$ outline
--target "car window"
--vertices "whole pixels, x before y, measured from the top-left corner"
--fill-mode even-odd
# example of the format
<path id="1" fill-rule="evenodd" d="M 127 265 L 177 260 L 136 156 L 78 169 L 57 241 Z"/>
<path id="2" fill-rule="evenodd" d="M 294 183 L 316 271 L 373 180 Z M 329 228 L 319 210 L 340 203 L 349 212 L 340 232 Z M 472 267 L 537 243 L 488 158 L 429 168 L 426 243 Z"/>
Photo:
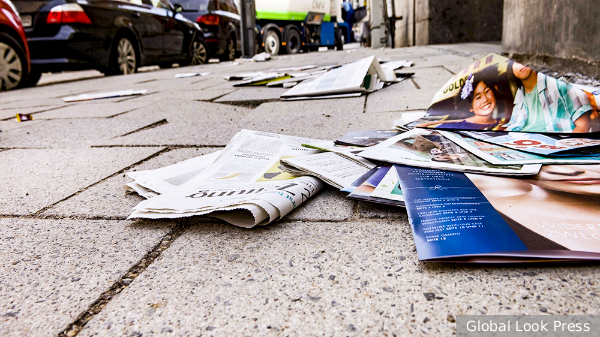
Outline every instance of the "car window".
<path id="1" fill-rule="evenodd" d="M 186 12 L 187 11 L 205 11 L 209 10 L 209 0 L 174 0 L 174 3 L 180 4 Z"/>
<path id="2" fill-rule="evenodd" d="M 235 14 L 238 14 L 238 12 L 236 4 L 231 0 L 225 0 L 228 6 L 228 11 Z"/>

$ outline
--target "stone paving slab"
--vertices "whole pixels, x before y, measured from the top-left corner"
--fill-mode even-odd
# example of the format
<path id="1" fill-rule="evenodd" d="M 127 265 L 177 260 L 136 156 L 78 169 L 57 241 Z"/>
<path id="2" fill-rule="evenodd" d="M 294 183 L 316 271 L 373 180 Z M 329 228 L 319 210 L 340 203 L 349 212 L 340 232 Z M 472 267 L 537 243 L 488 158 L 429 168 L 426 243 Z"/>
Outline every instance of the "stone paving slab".
<path id="1" fill-rule="evenodd" d="M 282 335 L 290 336 L 323 335 L 362 336 L 427 334 L 450 336 L 456 325 L 448 320 L 460 314 L 539 314 L 545 312 L 556 314 L 597 314 L 600 310 L 600 297 L 591 295 L 599 293 L 600 285 L 592 276 L 597 268 L 592 266 L 512 267 L 496 266 L 492 268 L 418 262 L 410 227 L 403 221 L 390 220 L 366 221 L 357 222 L 323 223 L 302 222 L 275 224 L 264 229 L 246 230 L 220 224 L 203 224 L 189 230 L 180 237 L 143 273 L 84 328 L 80 336 L 144 335 L 149 336 L 162 334 L 219 336 L 228 335 Z"/>
<path id="2" fill-rule="evenodd" d="M 281 94 L 282 94 L 289 90 L 289 89 L 280 88 L 276 87 L 261 87 L 239 87 L 237 90 L 218 99 L 214 101 L 218 103 L 223 102 L 233 102 L 256 101 L 262 101 L 266 100 L 279 99 Z"/>
<path id="3" fill-rule="evenodd" d="M 113 174 L 126 167 L 146 158 L 162 149 L 148 147 L 146 148 L 98 148 L 76 149 L 16 149 L 0 152 L 0 177 L 7 177 L 3 181 L 3 193 L 0 193 L 0 215 L 24 215 L 36 212 L 43 208 L 51 205 Z"/>
<path id="4" fill-rule="evenodd" d="M 36 119 L 62 119 L 66 118 L 70 119 L 75 118 L 96 118 L 109 117 L 117 115 L 143 107 L 149 103 L 138 100 L 130 100 L 122 102 L 100 102 L 93 104 L 74 104 L 61 108 L 37 114 L 33 117 Z"/>
<path id="5" fill-rule="evenodd" d="M 151 117 L 156 120 L 163 118 L 167 119 L 168 123 L 154 128 L 140 131 L 126 136 L 97 141 L 94 145 L 204 145 L 225 146 L 235 134 L 244 128 L 249 128 L 248 123 L 242 120 L 251 110 L 243 107 L 205 102 L 187 101 L 159 102 L 145 108 L 122 115 L 123 118 L 140 119 L 147 119 Z"/>
<path id="6" fill-rule="evenodd" d="M 235 89 L 232 88 L 228 89 L 215 89 L 193 90 L 187 90 L 165 91 L 154 94 L 147 97 L 140 98 L 140 101 L 148 102 L 163 101 L 195 100 L 196 101 L 210 101 L 235 91 Z"/>
<path id="7" fill-rule="evenodd" d="M 145 199 L 136 193 L 125 193 L 122 186 L 133 181 L 123 173 L 109 178 L 59 203 L 42 213 L 41 216 L 67 217 L 88 218 L 96 218 L 125 219 L 132 213 L 132 209 L 138 204 Z M 187 159 L 217 151 L 219 149 L 209 148 L 190 148 L 186 149 L 175 149 L 152 158 L 136 166 L 128 171 L 134 171 L 155 169 L 177 163 Z"/>
<path id="8" fill-rule="evenodd" d="M 63 119 L 49 120 L 42 123 L 34 123 L 30 124 L 26 127 L 0 133 L 0 143 L 2 147 L 15 148 L 55 148 L 88 147 L 94 143 L 102 140 L 109 139 L 135 131 L 162 120 L 160 119 L 110 118 L 104 118 L 100 119 Z"/>
<path id="9" fill-rule="evenodd" d="M 367 98 L 366 113 L 373 113 L 387 111 L 425 110 L 427 109 L 435 92 L 436 91 L 417 88 L 411 79 L 407 79 L 395 84 L 382 89 L 376 92 L 369 94 Z"/>
<path id="10" fill-rule="evenodd" d="M 70 220 L 51 220 L 4 218 L 0 220 L 0 326 L 0 336 L 55 336 L 63 330 L 81 314 L 160 241 L 172 225 L 166 222 L 94 221 Z"/>
<path id="11" fill-rule="evenodd" d="M 34 125 L 34 124 L 43 123 L 43 121 L 37 120 L 28 121 L 24 122 L 18 122 L 17 123 L 16 118 L 14 118 L 10 120 L 0 121 L 0 131 L 4 132 Z M 2 143 L 0 143 L 0 148 L 2 145 Z"/>
<path id="12" fill-rule="evenodd" d="M 295 210 L 283 218 L 283 221 L 307 221 L 311 222 L 320 221 L 341 221 L 351 219 L 354 214 L 354 210 L 356 206 L 356 202 L 346 198 L 347 193 L 343 193 L 332 187 L 326 186 L 320 193 L 312 197 Z"/>

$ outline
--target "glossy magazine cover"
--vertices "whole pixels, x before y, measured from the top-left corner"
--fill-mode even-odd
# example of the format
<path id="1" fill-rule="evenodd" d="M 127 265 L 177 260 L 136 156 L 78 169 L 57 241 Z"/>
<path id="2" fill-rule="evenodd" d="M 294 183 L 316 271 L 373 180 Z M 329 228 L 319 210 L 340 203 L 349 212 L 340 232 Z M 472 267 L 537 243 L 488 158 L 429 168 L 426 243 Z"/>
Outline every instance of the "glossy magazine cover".
<path id="1" fill-rule="evenodd" d="M 479 130 L 566 134 L 600 132 L 600 120 L 594 94 L 561 80 L 553 78 L 521 64 L 496 54 L 489 54 L 455 75 L 437 92 L 425 116 L 414 122 L 408 123 L 407 128 L 415 127 L 457 130 Z"/>
<path id="2" fill-rule="evenodd" d="M 549 165 L 543 167 L 539 174 L 528 178 L 512 178 L 423 169 L 398 165 L 400 181 L 420 260 L 470 262 L 508 262 L 600 260 L 600 165 Z"/>

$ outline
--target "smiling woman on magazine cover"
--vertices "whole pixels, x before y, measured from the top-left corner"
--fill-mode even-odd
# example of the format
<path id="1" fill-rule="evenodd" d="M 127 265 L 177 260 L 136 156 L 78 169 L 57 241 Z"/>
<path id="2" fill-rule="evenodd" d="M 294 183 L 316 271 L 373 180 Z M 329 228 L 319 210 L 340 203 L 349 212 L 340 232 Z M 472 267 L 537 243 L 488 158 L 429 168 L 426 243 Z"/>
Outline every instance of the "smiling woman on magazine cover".
<path id="1" fill-rule="evenodd" d="M 600 165 L 550 165 L 542 167 L 538 175 L 525 179 L 508 178 L 466 174 L 490 202 L 505 218 L 517 234 L 530 249 L 566 249 L 574 251 L 600 252 Z"/>

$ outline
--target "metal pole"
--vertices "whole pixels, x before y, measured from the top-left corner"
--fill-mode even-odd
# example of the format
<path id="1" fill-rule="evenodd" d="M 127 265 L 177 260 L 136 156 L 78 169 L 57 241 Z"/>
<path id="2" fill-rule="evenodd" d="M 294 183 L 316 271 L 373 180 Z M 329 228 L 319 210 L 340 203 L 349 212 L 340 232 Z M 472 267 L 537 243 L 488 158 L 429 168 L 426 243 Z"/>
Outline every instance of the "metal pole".
<path id="1" fill-rule="evenodd" d="M 255 34 L 256 20 L 255 22 L 256 16 L 255 5 L 254 0 L 241 0 L 241 31 L 242 53 L 242 58 L 250 58 L 254 56 L 256 44 L 256 32 Z"/>

